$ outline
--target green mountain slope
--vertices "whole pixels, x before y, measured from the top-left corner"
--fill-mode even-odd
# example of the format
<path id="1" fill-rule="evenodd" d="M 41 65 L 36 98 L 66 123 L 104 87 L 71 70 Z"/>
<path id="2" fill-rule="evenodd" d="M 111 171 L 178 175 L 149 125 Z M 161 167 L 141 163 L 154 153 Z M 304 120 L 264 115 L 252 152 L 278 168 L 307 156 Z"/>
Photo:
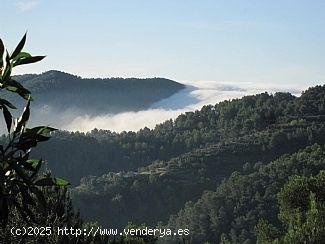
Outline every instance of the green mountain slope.
<path id="1" fill-rule="evenodd" d="M 271 130 L 255 133 L 251 135 L 234 139 L 230 142 L 209 146 L 203 149 L 198 149 L 167 161 L 156 161 L 148 166 L 135 171 L 105 174 L 100 177 L 87 177 L 82 180 L 80 185 L 73 190 L 75 207 L 80 208 L 85 217 L 98 221 L 106 226 L 116 226 L 121 228 L 130 220 L 140 223 L 145 222 L 154 226 L 158 221 L 167 221 L 169 214 L 174 214 L 189 200 L 196 201 L 205 190 L 212 190 L 226 177 L 230 176 L 232 172 L 253 169 L 255 164 L 267 163 L 286 153 L 292 153 L 316 142 L 325 144 L 325 125 L 320 125 L 312 127 L 305 124 L 299 127 L 295 126 L 285 131 Z M 89 212 L 89 209 L 97 209 Z"/>
<path id="2" fill-rule="evenodd" d="M 235 172 L 214 191 L 205 192 L 200 199 L 194 203 L 189 201 L 182 210 L 176 215 L 171 217 L 169 221 L 168 226 L 173 229 L 182 228 L 189 228 L 191 233 L 187 238 L 191 239 L 192 243 L 202 243 L 207 240 L 213 243 L 221 241 L 221 237 L 228 240 L 232 243 L 254 243 L 256 240 L 256 234 L 255 227 L 260 219 L 264 219 L 281 229 L 282 227 L 281 222 L 278 218 L 279 211 L 277 199 L 277 194 L 292 175 L 303 176 L 316 176 L 321 170 L 325 170 L 325 146 L 314 145 L 291 155 L 285 155 L 267 165 L 254 165 L 250 173 L 243 173 Z"/>
<path id="3" fill-rule="evenodd" d="M 26 75 L 16 76 L 15 79 L 20 82 L 31 91 L 35 99 L 34 103 L 35 109 L 47 107 L 51 107 L 52 110 L 59 112 L 66 109 L 81 111 L 83 114 L 96 115 L 104 113 L 115 113 L 123 111 L 133 111 L 148 108 L 153 103 L 170 96 L 184 88 L 184 85 L 168 79 L 158 78 L 143 79 L 131 78 L 126 79 L 122 78 L 95 79 L 83 78 L 63 72 L 53 70 L 37 75 L 30 74 Z"/>
<path id="4" fill-rule="evenodd" d="M 139 223 L 145 222 L 153 226 L 160 221 L 167 221 L 169 215 L 174 214 L 189 200 L 196 201 L 205 190 L 212 190 L 219 185 L 222 180 L 236 171 L 248 172 L 262 164 L 266 164 L 285 154 L 290 154 L 315 143 L 324 144 L 325 140 L 324 111 L 324 87 L 319 86 L 306 91 L 301 97 L 297 98 L 281 93 L 275 95 L 261 94 L 218 104 L 214 107 L 205 107 L 200 111 L 180 116 L 174 122 L 170 121 L 158 126 L 155 130 L 146 130 L 136 133 L 130 134 L 127 140 L 120 142 L 121 146 L 129 145 L 129 151 L 135 155 L 150 155 L 149 159 L 144 160 L 140 156 L 136 164 L 139 170 L 128 171 L 126 166 L 124 172 L 104 174 L 100 177 L 87 177 L 82 180 L 80 185 L 73 190 L 74 203 L 88 219 L 98 220 L 101 224 L 123 228 L 129 220 Z M 147 151 L 162 150 L 163 147 L 165 159 L 159 159 L 159 153 L 147 154 Z M 156 140 L 160 136 L 164 136 L 171 141 L 171 145 L 163 144 L 164 140 Z M 99 134 L 93 140 L 102 141 L 105 133 L 95 132 Z M 117 134 L 110 137 L 115 139 L 120 138 L 121 134 Z M 146 141 L 146 145 L 139 144 L 142 140 Z M 132 156 L 130 166 L 132 168 Z M 96 209 L 94 212 L 88 209 Z"/>
<path id="5" fill-rule="evenodd" d="M 140 167 L 146 166 L 157 160 L 167 161 L 173 158 L 188 152 L 222 142 L 230 141 L 234 138 L 240 137 L 275 127 L 283 126 L 284 131 L 286 125 L 293 126 L 300 123 L 302 127 L 306 123 L 311 125 L 323 122 L 325 117 L 325 89 L 323 85 L 307 90 L 301 97 L 297 98 L 287 93 L 278 93 L 271 95 L 265 93 L 254 96 L 248 96 L 241 99 L 236 99 L 219 103 L 214 106 L 205 106 L 201 110 L 180 115 L 174 122 L 170 120 L 156 126 L 154 130 L 145 129 L 135 132 L 112 133 L 108 131 L 94 130 L 90 133 L 78 133 L 60 132 L 48 143 L 38 149 L 35 153 L 38 157 L 45 155 L 50 167 L 54 172 L 70 180 L 73 184 L 77 184 L 82 177 L 89 175 L 100 175 L 106 172 L 136 170 Z M 277 138 L 281 141 L 281 133 Z"/>

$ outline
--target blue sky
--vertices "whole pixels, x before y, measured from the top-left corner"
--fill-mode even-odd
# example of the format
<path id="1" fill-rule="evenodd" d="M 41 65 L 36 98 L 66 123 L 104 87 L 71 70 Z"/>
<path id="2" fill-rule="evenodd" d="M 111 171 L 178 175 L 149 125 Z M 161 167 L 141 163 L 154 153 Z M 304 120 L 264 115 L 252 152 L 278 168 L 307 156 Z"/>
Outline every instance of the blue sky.
<path id="1" fill-rule="evenodd" d="M 49 0 L 1 0 L 0 35 L 10 49 L 14 47 L 26 30 L 28 30 L 27 50 L 34 54 L 44 54 L 48 56 L 43 62 L 17 70 L 18 73 L 37 73 L 52 69 L 56 69 L 88 77 L 165 77 L 181 81 L 260 82 L 270 84 L 323 84 L 325 79 L 325 1 L 319 0 L 268 0 L 243 0 L 239 1 L 199 0 L 123 0 L 90 1 L 82 0 L 77 1 Z"/>

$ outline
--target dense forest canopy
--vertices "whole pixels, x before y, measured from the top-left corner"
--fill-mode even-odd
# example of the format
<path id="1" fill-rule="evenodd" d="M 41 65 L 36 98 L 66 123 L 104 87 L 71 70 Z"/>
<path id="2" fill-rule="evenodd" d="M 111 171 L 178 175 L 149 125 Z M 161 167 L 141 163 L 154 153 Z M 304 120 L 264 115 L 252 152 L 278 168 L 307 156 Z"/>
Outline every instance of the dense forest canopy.
<path id="1" fill-rule="evenodd" d="M 167 226 L 171 228 L 180 228 L 185 225 L 192 230 L 189 241 L 196 243 L 218 240 L 224 242 L 241 243 L 247 241 L 255 242 L 257 237 L 256 226 L 264 219 L 280 232 L 285 230 L 286 225 L 277 218 L 279 211 L 276 195 L 293 175 L 309 177 L 315 176 L 323 169 L 325 134 L 325 86 L 316 86 L 305 91 L 299 98 L 288 93 L 260 94 L 222 102 L 212 106 L 205 106 L 200 110 L 183 114 L 174 120 L 170 120 L 158 125 L 152 130 L 145 128 L 137 132 L 116 133 L 97 129 L 87 133 L 61 131 L 56 133 L 52 141 L 37 151 L 35 155 L 47 155 L 48 166 L 56 173 L 68 178 L 74 186 L 72 196 L 75 206 L 81 209 L 82 216 L 106 226 L 125 227 L 130 220 L 138 224 L 145 223 L 151 226 Z M 217 199 L 215 194 L 221 194 Z M 271 203 L 272 208 L 266 207 Z M 280 234 L 276 238 L 282 238 Z"/>
<path id="2" fill-rule="evenodd" d="M 221 240 L 223 238 L 231 243 L 246 243 L 256 241 L 256 227 L 259 221 L 263 219 L 268 221 L 282 231 L 286 227 L 278 217 L 279 209 L 277 202 L 277 195 L 292 176 L 306 176 L 304 177 L 316 176 L 320 172 L 325 173 L 325 148 L 316 144 L 312 146 L 291 155 L 286 155 L 266 165 L 253 165 L 251 172 L 245 171 L 241 173 L 237 172 L 232 173 L 228 179 L 218 186 L 216 190 L 205 192 L 200 199 L 195 202 L 188 202 L 180 212 L 170 218 L 168 225 L 173 228 L 184 228 L 184 225 L 192 231 L 190 238 L 196 243 L 202 243 L 205 241 Z M 324 178 L 322 178 L 322 185 L 320 189 L 315 188 L 311 191 L 317 194 L 317 201 L 324 203 Z M 309 196 L 309 191 L 304 197 L 306 208 L 308 208 Z M 297 191 L 291 197 L 292 200 L 298 197 Z M 300 205 L 296 203 L 296 208 Z M 301 186 L 300 191 L 304 188 Z"/>
<path id="3" fill-rule="evenodd" d="M 281 136 L 284 137 L 285 132 L 296 127 L 304 130 L 306 126 L 320 127 L 324 119 L 325 110 L 323 101 L 324 95 L 324 86 L 319 86 L 308 90 L 299 97 L 295 97 L 288 93 L 277 93 L 273 95 L 265 93 L 253 96 L 248 96 L 241 99 L 236 99 L 219 103 L 214 106 L 204 106 L 201 110 L 180 115 L 177 119 L 167 121 L 158 125 L 152 130 L 145 128 L 137 132 L 128 132 L 116 133 L 108 131 L 95 129 L 88 133 L 59 131 L 47 145 L 41 146 L 35 153 L 40 156 L 46 155 L 46 159 L 51 169 L 69 178 L 73 184 L 78 184 L 82 177 L 88 175 L 98 175 L 111 171 L 136 170 L 140 167 L 146 166 L 157 160 L 167 161 L 172 158 L 194 150 L 233 140 L 260 132 L 265 132 L 273 130 L 274 135 L 272 141 L 275 145 L 277 138 L 281 141 Z"/>

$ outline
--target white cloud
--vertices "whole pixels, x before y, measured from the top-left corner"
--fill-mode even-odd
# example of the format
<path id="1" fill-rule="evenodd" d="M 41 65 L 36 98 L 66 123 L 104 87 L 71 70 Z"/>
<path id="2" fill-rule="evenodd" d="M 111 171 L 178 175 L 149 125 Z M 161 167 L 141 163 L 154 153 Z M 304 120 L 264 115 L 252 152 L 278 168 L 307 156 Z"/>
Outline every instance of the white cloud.
<path id="1" fill-rule="evenodd" d="M 225 83 L 213 81 L 202 81 L 196 83 L 194 88 L 194 83 L 190 84 L 192 87 L 188 89 L 156 103 L 150 109 L 136 112 L 125 112 L 117 114 L 105 114 L 97 116 L 82 115 L 72 116 L 70 121 L 65 121 L 63 126 L 58 128 L 73 131 L 89 131 L 95 128 L 101 129 L 105 129 L 117 132 L 126 131 L 137 131 L 145 126 L 149 128 L 154 128 L 156 125 L 169 119 L 174 119 L 179 115 L 188 111 L 193 111 L 200 108 L 204 105 L 211 104 L 215 104 L 218 102 L 235 98 L 239 98 L 247 95 L 251 95 L 267 91 L 267 92 L 272 93 L 279 91 L 288 91 L 299 96 L 301 92 L 307 88 L 297 85 L 288 85 L 284 84 L 280 86 L 275 84 L 270 84 L 250 82 L 236 83 Z M 69 115 L 74 114 L 70 112 Z"/>
<path id="2" fill-rule="evenodd" d="M 37 0 L 23 0 L 18 2 L 17 1 L 16 5 L 20 12 L 27 12 L 35 8 L 39 3 L 39 1 Z"/>
<path id="3" fill-rule="evenodd" d="M 134 112 L 129 112 L 121 113 L 114 115 L 104 115 L 91 117 L 87 115 L 83 116 L 79 116 L 72 120 L 71 123 L 67 124 L 63 129 L 74 131 L 89 131 L 95 128 L 101 129 L 105 129 L 117 132 L 128 131 L 137 131 L 140 129 L 145 127 L 154 128 L 156 124 L 158 124 L 171 118 L 175 118 L 181 113 L 185 111 L 182 110 L 150 109 L 142 111 Z"/>
<path id="4" fill-rule="evenodd" d="M 168 98 L 162 100 L 154 104 L 148 110 L 125 112 L 116 114 L 102 113 L 95 116 L 86 115 L 81 109 L 70 108 L 64 111 L 58 111 L 46 105 L 41 109 L 33 109 L 31 119 L 33 122 L 28 126 L 36 126 L 42 124 L 52 126 L 60 129 L 74 131 L 89 131 L 95 128 L 109 130 L 117 132 L 126 131 L 137 131 L 143 127 L 153 128 L 158 124 L 169 119 L 175 119 L 179 115 L 188 111 L 193 111 L 200 108 L 204 105 L 211 104 L 215 104 L 221 101 L 264 92 L 274 93 L 278 91 L 286 91 L 298 96 L 307 86 L 287 84 L 278 84 L 254 82 L 228 82 L 206 81 L 200 81 L 196 82 L 185 82 L 189 87 Z M 4 123 L 0 118 L 0 134 L 4 133 L 5 128 Z"/>

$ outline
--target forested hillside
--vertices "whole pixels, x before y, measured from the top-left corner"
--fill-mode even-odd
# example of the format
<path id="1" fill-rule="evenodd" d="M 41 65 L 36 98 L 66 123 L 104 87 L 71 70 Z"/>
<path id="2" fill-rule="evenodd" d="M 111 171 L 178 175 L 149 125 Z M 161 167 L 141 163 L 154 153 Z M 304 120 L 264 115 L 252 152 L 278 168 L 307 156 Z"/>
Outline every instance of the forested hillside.
<path id="1" fill-rule="evenodd" d="M 60 132 L 47 145 L 48 150 L 42 148 L 36 153 L 47 155 L 48 164 L 55 172 L 71 180 L 75 185 L 81 177 L 81 183 L 72 190 L 74 204 L 87 219 L 95 220 L 104 225 L 122 228 L 130 221 L 156 226 L 160 221 L 166 224 L 169 218 L 168 226 L 181 228 L 187 222 L 190 229 L 196 228 L 190 237 L 196 243 L 207 240 L 221 239 L 240 242 L 248 240 L 256 240 L 255 226 L 261 218 L 265 218 L 278 227 L 276 194 L 291 176 L 295 174 L 309 176 L 311 171 L 315 175 L 323 168 L 324 154 L 317 154 L 320 161 L 316 166 L 312 163 L 298 168 L 294 165 L 282 170 L 274 166 L 305 154 L 307 160 L 311 151 L 321 152 L 324 148 L 313 144 L 325 145 L 325 86 L 319 86 L 306 90 L 299 98 L 286 93 L 277 93 L 273 95 L 265 93 L 224 102 L 211 106 L 205 106 L 201 110 L 180 115 L 175 121 L 171 120 L 157 126 L 154 130 L 144 129 L 137 132 L 112 133 L 108 131 L 94 130 L 89 134 Z M 227 192 L 224 197 L 233 194 L 233 203 L 241 206 L 231 207 L 227 216 L 222 216 L 225 206 L 232 203 L 227 199 L 215 202 L 214 198 L 205 205 L 200 205 L 207 197 L 218 193 L 203 193 L 207 190 L 223 189 L 234 180 L 240 180 L 253 174 L 260 178 L 261 171 L 270 167 L 277 168 L 277 172 L 265 171 L 269 178 L 257 183 L 264 190 L 266 183 L 277 186 L 266 193 L 269 198 L 258 197 L 264 207 L 271 198 L 273 206 L 266 215 L 259 207 L 252 215 L 249 209 L 253 208 L 247 201 L 255 202 L 255 197 L 265 192 L 256 192 L 255 183 L 243 181 L 239 184 L 248 189 L 243 202 L 240 196 L 246 192 L 235 186 L 229 186 L 231 193 Z M 309 146 L 313 147 L 292 156 L 281 157 L 286 154 L 293 154 Z M 244 208 L 240 212 L 245 218 L 235 212 L 238 207 Z M 226 218 L 226 222 L 214 218 Z M 193 204 L 187 201 L 198 202 Z M 311 163 L 314 159 L 310 156 Z M 270 166 L 264 166 L 271 162 Z"/>
<path id="2" fill-rule="evenodd" d="M 313 140 L 318 137 L 318 132 L 308 135 L 316 128 L 322 128 L 325 115 L 324 96 L 324 86 L 319 86 L 308 90 L 297 98 L 288 93 L 278 93 L 271 95 L 266 93 L 222 102 L 215 105 L 204 106 L 201 110 L 180 115 L 175 121 L 170 120 L 158 125 L 152 131 L 146 128 L 136 132 L 128 132 L 116 133 L 95 129 L 90 133 L 58 132 L 54 138 L 46 144 L 41 146 L 36 153 L 39 157 L 46 155 L 49 166 L 53 171 L 67 178 L 74 184 L 78 184 L 81 178 L 87 175 L 100 175 L 112 171 L 116 172 L 121 171 L 136 170 L 140 167 L 146 166 L 157 160 L 167 161 L 192 150 L 203 148 L 221 143 L 236 141 L 240 138 L 259 132 L 271 133 L 273 144 L 281 143 L 287 132 L 296 128 L 298 132 L 293 134 L 298 137 L 302 134 L 300 141 L 309 139 Z M 260 140 L 270 140 L 271 138 L 262 135 Z M 281 150 L 281 145 L 277 148 Z M 311 128 L 307 130 L 306 126 Z"/>
<path id="3" fill-rule="evenodd" d="M 305 180 L 299 182 L 289 199 L 288 198 L 284 204 L 301 212 L 307 211 L 309 207 L 309 198 L 310 192 L 316 194 L 316 199 L 318 203 L 325 203 L 324 193 L 325 181 L 324 175 L 325 171 L 325 147 L 316 144 L 312 146 L 291 155 L 285 155 L 267 165 L 255 164 L 249 169 L 246 168 L 242 173 L 235 172 L 214 191 L 205 192 L 199 200 L 195 202 L 188 202 L 182 210 L 176 215 L 171 217 L 167 226 L 174 229 L 187 227 L 191 230 L 191 235 L 186 238 L 194 243 L 203 243 L 207 240 L 214 244 L 216 240 L 222 240 L 226 243 L 252 243 L 256 242 L 256 227 L 260 221 L 267 221 L 277 228 L 279 233 L 283 232 L 286 227 L 284 219 L 279 219 L 279 209 L 277 195 L 283 188 L 290 178 L 297 179 L 297 176 L 309 177 L 319 175 L 317 185 L 308 189 Z M 322 237 L 325 237 L 325 226 L 317 226 L 323 230 Z M 295 239 L 285 243 L 303 243 Z M 281 239 L 279 234 L 274 234 L 270 237 Z M 308 242 L 311 243 L 322 243 L 320 242 Z M 324 212 L 319 212 L 319 214 L 324 214 Z M 306 209 L 301 208 L 303 205 Z"/>
<path id="4" fill-rule="evenodd" d="M 58 71 L 53 70 L 38 75 L 32 74 L 17 76 L 13 77 L 34 94 L 34 101 L 33 105 L 35 109 L 39 108 L 46 109 L 49 107 L 55 111 L 61 112 L 66 109 L 75 110 L 77 111 L 81 110 L 83 114 L 96 115 L 104 113 L 115 113 L 123 111 L 133 111 L 148 108 L 153 103 L 170 96 L 182 89 L 184 85 L 171 80 L 160 78 L 141 79 L 133 78 L 123 79 L 125 78 L 88 79 Z"/>
<path id="5" fill-rule="evenodd" d="M 142 168 L 135 172 L 113 173 L 106 174 L 100 177 L 87 177 L 81 180 L 81 184 L 73 190 L 76 207 L 83 209 L 98 209 L 94 211 L 85 211 L 85 215 L 95 219 L 105 225 L 123 227 L 130 218 L 135 221 L 153 224 L 160 220 L 167 220 L 168 216 L 181 208 L 186 201 L 195 200 L 206 190 L 214 189 L 222 180 L 236 170 L 241 171 L 243 167 L 246 171 L 262 163 L 267 163 L 285 153 L 291 153 L 315 142 L 325 143 L 325 126 L 313 129 L 309 127 L 305 130 L 300 127 L 282 135 L 286 139 L 281 142 L 273 140 L 279 135 L 271 132 L 255 134 L 246 138 L 238 138 L 237 142 L 215 145 L 188 153 L 172 159 L 166 162 L 160 161 L 155 161 L 147 167 Z M 317 135 L 315 139 L 308 140 L 308 130 L 312 130 L 313 135 Z"/>

